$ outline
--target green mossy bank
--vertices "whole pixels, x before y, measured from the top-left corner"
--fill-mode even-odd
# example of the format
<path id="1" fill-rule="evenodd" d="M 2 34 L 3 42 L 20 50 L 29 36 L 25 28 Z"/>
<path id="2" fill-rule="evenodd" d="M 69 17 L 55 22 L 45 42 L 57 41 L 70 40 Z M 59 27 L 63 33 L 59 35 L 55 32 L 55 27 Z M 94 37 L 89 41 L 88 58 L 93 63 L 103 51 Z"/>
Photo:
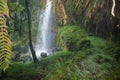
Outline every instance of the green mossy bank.
<path id="1" fill-rule="evenodd" d="M 54 54 L 44 58 L 41 58 L 40 62 L 36 64 L 30 61 L 31 62 L 12 62 L 10 66 L 7 71 L 7 77 L 1 80 L 119 80 L 120 78 L 120 63 L 119 65 L 120 59 L 120 55 L 119 57 L 120 51 L 120 47 L 106 40 L 96 36 L 90 35 L 84 31 L 84 29 L 79 26 L 65 26 L 59 28 L 57 33 L 56 46 L 60 51 L 59 51 Z"/>

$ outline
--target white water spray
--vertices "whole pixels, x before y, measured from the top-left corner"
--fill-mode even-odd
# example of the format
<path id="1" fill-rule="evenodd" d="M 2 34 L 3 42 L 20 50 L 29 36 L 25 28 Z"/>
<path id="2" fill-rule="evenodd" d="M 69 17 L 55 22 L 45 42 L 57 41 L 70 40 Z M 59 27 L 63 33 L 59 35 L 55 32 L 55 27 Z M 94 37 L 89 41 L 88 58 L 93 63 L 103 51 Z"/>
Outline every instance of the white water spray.
<path id="1" fill-rule="evenodd" d="M 54 45 L 53 46 L 54 42 L 54 33 L 51 28 L 52 22 L 52 7 L 51 0 L 46 0 L 46 6 L 44 10 L 43 9 L 40 15 L 39 28 L 37 38 L 35 49 L 36 53 L 36 56 L 39 58 L 42 52 L 44 53 L 48 53 L 46 54 L 48 55 L 52 54 L 52 50 Z"/>

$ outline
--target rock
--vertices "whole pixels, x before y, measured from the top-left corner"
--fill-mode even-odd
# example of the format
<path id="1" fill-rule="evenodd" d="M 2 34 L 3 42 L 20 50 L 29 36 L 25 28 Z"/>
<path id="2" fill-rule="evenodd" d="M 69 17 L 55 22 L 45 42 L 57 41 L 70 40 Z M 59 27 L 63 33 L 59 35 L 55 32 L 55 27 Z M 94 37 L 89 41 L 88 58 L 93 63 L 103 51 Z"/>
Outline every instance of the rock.
<path id="1" fill-rule="evenodd" d="M 41 52 L 41 58 L 43 58 L 47 57 L 47 53 L 43 52 Z"/>

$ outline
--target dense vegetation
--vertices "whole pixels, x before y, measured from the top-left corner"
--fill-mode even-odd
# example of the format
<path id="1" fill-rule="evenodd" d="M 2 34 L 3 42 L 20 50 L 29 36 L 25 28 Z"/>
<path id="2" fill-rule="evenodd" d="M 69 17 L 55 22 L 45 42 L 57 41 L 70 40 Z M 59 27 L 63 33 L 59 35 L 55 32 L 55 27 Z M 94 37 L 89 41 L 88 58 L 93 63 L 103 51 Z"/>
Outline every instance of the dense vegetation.
<path id="1" fill-rule="evenodd" d="M 49 56 L 43 56 L 39 61 L 36 57 L 34 48 L 35 46 L 39 20 L 40 11 L 45 8 L 46 1 L 44 0 L 0 0 L 0 69 L 1 73 L 0 76 L 0 80 L 120 80 L 120 9 L 120 0 L 52 0 L 53 18 L 54 18 L 52 27 L 54 32 L 56 33 L 55 46 L 56 49 L 54 54 Z M 12 46 L 12 52 L 11 49 L 11 44 Z"/>

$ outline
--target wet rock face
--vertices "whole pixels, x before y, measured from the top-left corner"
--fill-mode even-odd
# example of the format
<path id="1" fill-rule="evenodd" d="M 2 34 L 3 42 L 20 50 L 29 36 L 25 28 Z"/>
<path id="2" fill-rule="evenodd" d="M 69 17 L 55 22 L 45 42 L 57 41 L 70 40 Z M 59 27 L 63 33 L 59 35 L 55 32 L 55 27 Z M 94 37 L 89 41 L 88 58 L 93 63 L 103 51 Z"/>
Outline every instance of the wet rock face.
<path id="1" fill-rule="evenodd" d="M 41 52 L 41 58 L 43 58 L 47 57 L 47 53 L 43 52 Z"/>

